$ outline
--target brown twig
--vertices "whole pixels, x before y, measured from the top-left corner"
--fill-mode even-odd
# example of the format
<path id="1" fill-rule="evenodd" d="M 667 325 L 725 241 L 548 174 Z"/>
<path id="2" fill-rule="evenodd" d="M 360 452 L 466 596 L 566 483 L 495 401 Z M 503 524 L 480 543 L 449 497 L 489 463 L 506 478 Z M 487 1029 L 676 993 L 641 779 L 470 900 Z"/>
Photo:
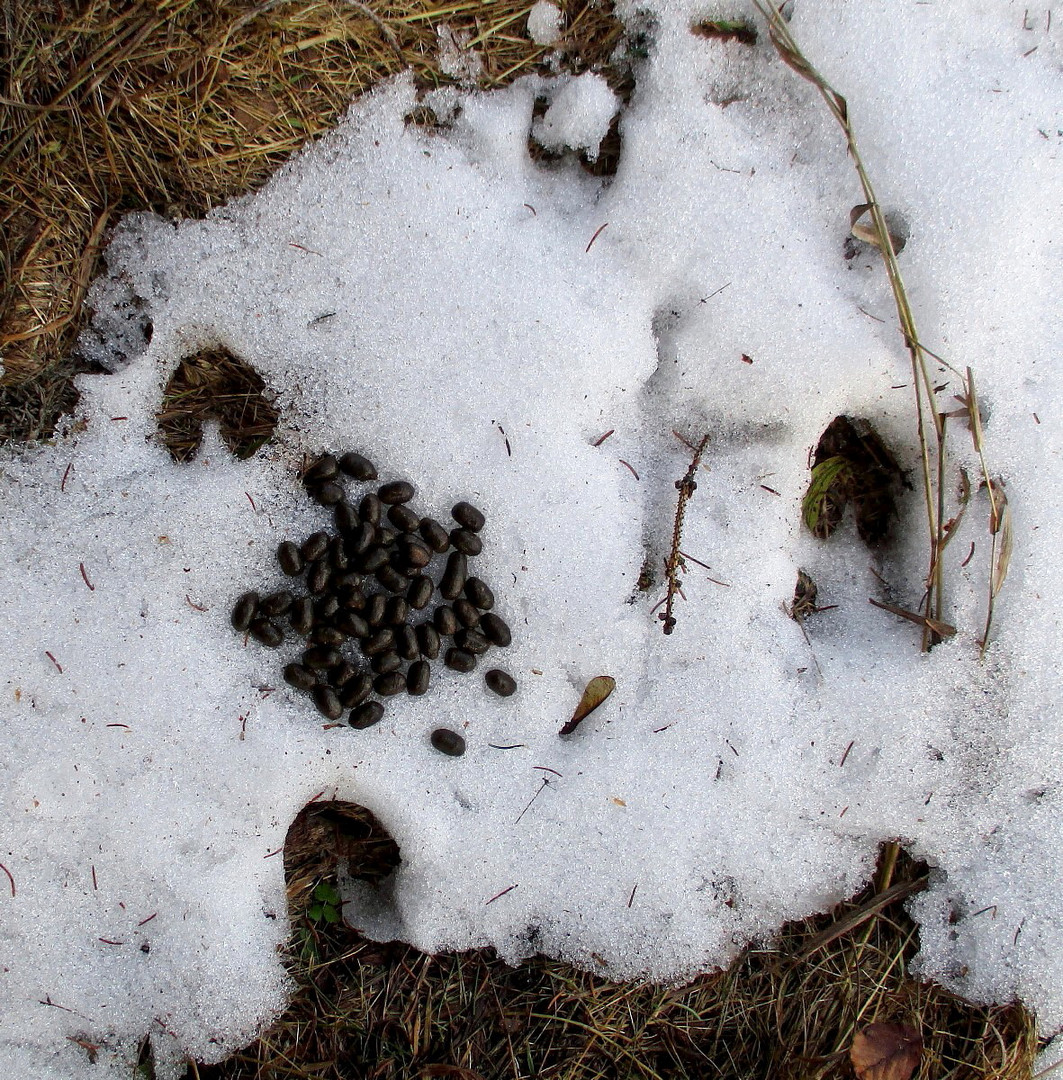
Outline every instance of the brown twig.
<path id="1" fill-rule="evenodd" d="M 670 635 L 673 631 L 677 621 L 672 613 L 675 595 L 680 589 L 678 578 L 682 559 L 681 553 L 682 533 L 687 504 L 697 486 L 694 478 L 701 463 L 701 459 L 710 435 L 706 433 L 694 450 L 692 461 L 685 475 L 675 485 L 679 494 L 675 518 L 671 551 L 665 567 L 667 576 L 667 590 L 665 610 L 659 617 L 662 621 L 664 634 Z"/>

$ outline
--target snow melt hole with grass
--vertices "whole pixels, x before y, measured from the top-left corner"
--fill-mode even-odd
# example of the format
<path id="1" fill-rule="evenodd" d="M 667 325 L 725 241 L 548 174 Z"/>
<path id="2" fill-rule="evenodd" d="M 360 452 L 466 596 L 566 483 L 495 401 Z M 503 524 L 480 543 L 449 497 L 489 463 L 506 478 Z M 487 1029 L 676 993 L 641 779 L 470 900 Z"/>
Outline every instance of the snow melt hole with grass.
<path id="1" fill-rule="evenodd" d="M 978 662 L 990 549 L 985 494 L 976 491 L 945 575 L 955 638 L 921 655 L 917 628 L 867 603 L 869 597 L 917 608 L 926 558 L 910 370 L 882 269 L 870 248 L 845 258 L 850 208 L 863 200 L 839 133 L 814 89 L 780 63 L 762 31 L 756 46 L 691 33 L 714 5 L 649 4 L 637 18 L 648 53 L 621 121 L 620 171 L 608 183 L 579 168 L 574 150 L 593 158 L 619 104 L 598 76 L 529 78 L 494 94 L 440 90 L 421 102 L 403 77 L 360 99 L 337 131 L 295 159 L 261 192 L 192 222 L 133 215 L 114 234 L 83 349 L 114 373 L 82 378 L 78 415 L 51 445 L 5 450 L 0 473 L 0 627 L 4 737 L 0 903 L 0 1053 L 7 1076 L 116 1076 L 148 1032 L 161 1068 L 188 1055 L 217 1061 L 283 1009 L 287 988 L 277 949 L 288 936 L 281 849 L 296 812 L 317 793 L 369 806 L 401 847 L 402 865 L 379 896 L 352 890 L 345 910 L 352 925 L 433 951 L 491 945 L 512 962 L 541 951 L 623 978 L 680 979 L 728 962 L 747 942 L 855 892 L 870 875 L 880 840 L 897 839 L 934 868 L 931 887 L 910 905 L 922 928 L 917 971 L 978 1000 L 1023 998 L 1050 1032 L 1063 1024 L 1063 843 L 1058 660 L 1060 589 L 1059 161 L 1060 22 L 1002 0 L 936 5 L 798 0 L 790 29 L 844 95 L 882 202 L 909 230 L 901 263 L 926 344 L 978 374 L 992 471 L 1006 483 L 1017 541 L 986 661 Z M 520 685 L 503 701 L 474 676 L 436 668 L 428 695 L 393 699 L 374 729 L 327 728 L 305 697 L 281 682 L 279 654 L 233 632 L 228 617 L 238 593 L 283 587 L 274 550 L 329 524 L 296 479 L 304 457 L 327 449 L 367 453 L 386 479 L 411 479 L 419 511 L 444 520 L 460 498 L 479 504 L 488 518 L 479 566 L 515 636 L 500 662 Z M 810 450 L 837 415 L 870 421 L 912 479 L 886 553 L 870 553 L 850 522 L 824 543 L 800 526 Z M 174 464 L 155 429 L 164 386 L 182 357 L 221 346 L 259 371 L 281 414 L 273 442 L 237 461 L 211 430 L 192 464 Z M 674 635 L 663 636 L 657 614 L 679 480 L 692 455 L 671 432 L 709 441 L 682 537 L 688 561 Z M 614 676 L 615 694 L 565 741 L 558 736 L 589 678 Z M 786 615 L 800 568 L 816 581 L 824 611 L 800 625 Z M 436 752 L 427 737 L 439 725 L 462 731 L 469 748 L 458 760 Z M 967 432 L 955 425 L 953 466 L 980 475 Z M 430 132 L 405 120 L 421 104 L 442 122 Z M 104 1045 L 95 1066 L 70 1036 Z M 942 402 L 960 387 L 942 368 Z M 529 155 L 530 132 L 554 159 Z"/>

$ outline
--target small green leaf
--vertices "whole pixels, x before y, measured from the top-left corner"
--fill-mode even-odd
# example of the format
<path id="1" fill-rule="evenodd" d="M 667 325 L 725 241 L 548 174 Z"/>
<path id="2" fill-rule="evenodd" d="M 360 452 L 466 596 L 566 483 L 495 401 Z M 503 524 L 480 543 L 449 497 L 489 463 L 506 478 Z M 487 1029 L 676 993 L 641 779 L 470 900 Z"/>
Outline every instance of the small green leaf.
<path id="1" fill-rule="evenodd" d="M 322 917 L 324 910 L 323 905 L 319 904 L 314 904 L 309 907 L 307 913 L 308 918 L 313 921 L 319 921 Z"/>
<path id="2" fill-rule="evenodd" d="M 325 905 L 323 913 L 325 923 L 334 924 L 340 922 L 340 915 L 338 909 L 330 905 Z"/>

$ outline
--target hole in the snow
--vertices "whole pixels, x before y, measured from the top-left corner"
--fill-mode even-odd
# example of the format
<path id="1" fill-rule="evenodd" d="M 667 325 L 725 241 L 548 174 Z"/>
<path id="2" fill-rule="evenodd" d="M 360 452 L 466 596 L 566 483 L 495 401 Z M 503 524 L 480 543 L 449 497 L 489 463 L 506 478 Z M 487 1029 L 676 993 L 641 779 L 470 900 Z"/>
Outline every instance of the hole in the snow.
<path id="1" fill-rule="evenodd" d="M 222 439 L 233 454 L 240 459 L 250 457 L 273 435 L 279 415 L 274 405 L 265 397 L 265 382 L 250 365 L 221 347 L 203 350 L 182 360 L 166 385 L 162 406 L 157 415 L 158 429 L 175 462 L 188 462 L 194 457 L 201 443 L 203 422 L 209 418 L 219 421 Z"/>
<path id="2" fill-rule="evenodd" d="M 820 437 L 811 466 L 811 480 L 802 504 L 803 521 L 813 534 L 821 538 L 829 537 L 842 521 L 846 507 L 851 507 L 859 535 L 871 547 L 881 546 L 888 540 L 891 526 L 897 514 L 896 497 L 898 486 L 905 482 L 902 471 L 894 456 L 868 421 L 842 416 L 835 418 Z"/>

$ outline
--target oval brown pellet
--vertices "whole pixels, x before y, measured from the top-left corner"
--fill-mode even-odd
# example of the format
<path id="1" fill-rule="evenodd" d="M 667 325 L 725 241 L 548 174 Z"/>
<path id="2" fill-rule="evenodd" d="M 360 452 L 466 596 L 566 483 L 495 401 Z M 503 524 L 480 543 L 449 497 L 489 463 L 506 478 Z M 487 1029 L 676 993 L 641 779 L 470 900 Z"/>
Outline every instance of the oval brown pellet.
<path id="1" fill-rule="evenodd" d="M 394 696 L 406 689 L 406 677 L 399 671 L 394 671 L 378 675 L 373 681 L 373 689 L 379 696 L 384 697 Z"/>
<path id="2" fill-rule="evenodd" d="M 319 559 L 326 553 L 330 539 L 329 534 L 321 530 L 312 534 L 305 539 L 299 550 L 305 562 L 311 563 Z"/>
<path id="3" fill-rule="evenodd" d="M 424 623 L 417 626 L 415 633 L 421 655 L 428 659 L 433 660 L 438 657 L 441 645 L 440 637 L 434 626 L 428 623 Z"/>
<path id="4" fill-rule="evenodd" d="M 313 616 L 315 624 L 322 624 L 332 619 L 339 610 L 339 600 L 334 594 L 326 594 L 313 601 Z"/>
<path id="5" fill-rule="evenodd" d="M 393 546 L 399 534 L 393 530 L 384 526 L 378 526 L 376 534 L 376 541 L 379 546 L 387 548 Z"/>
<path id="6" fill-rule="evenodd" d="M 359 563 L 359 569 L 366 574 L 374 574 L 388 562 L 388 553 L 385 548 L 378 546 L 373 546 L 364 554 Z"/>
<path id="7" fill-rule="evenodd" d="M 339 593 L 339 600 L 343 609 L 356 612 L 360 612 L 364 610 L 367 604 L 367 599 L 365 594 L 361 587 L 357 586 L 352 586 L 342 589 Z"/>
<path id="8" fill-rule="evenodd" d="M 312 694 L 313 701 L 319 712 L 329 720 L 337 720 L 342 716 L 344 709 L 335 690 L 331 687 L 320 683 L 313 689 Z"/>
<path id="9" fill-rule="evenodd" d="M 328 553 L 328 560 L 332 568 L 335 572 L 337 576 L 344 574 L 349 571 L 349 559 L 342 537 L 336 536 L 330 543 Z"/>
<path id="10" fill-rule="evenodd" d="M 441 636 L 447 636 L 452 635 L 458 630 L 460 625 L 452 608 L 446 605 L 441 605 L 435 609 L 433 620 L 435 628 Z"/>
<path id="11" fill-rule="evenodd" d="M 404 535 L 400 540 L 398 546 L 406 565 L 411 569 L 418 570 L 428 566 L 432 559 L 433 554 L 428 545 L 411 535 Z"/>
<path id="12" fill-rule="evenodd" d="M 435 519 L 425 517 L 420 521 L 419 530 L 422 537 L 432 550 L 439 553 L 445 552 L 450 544 L 448 531 Z"/>
<path id="13" fill-rule="evenodd" d="M 260 610 L 269 617 L 284 616 L 290 609 L 294 600 L 290 591 L 283 590 L 268 595 L 260 601 Z"/>
<path id="14" fill-rule="evenodd" d="M 462 593 L 467 576 L 467 559 L 465 554 L 455 550 L 449 557 L 440 583 L 439 590 L 442 597 L 447 600 L 454 600 Z"/>
<path id="15" fill-rule="evenodd" d="M 475 655 L 460 648 L 449 648 L 444 657 L 444 664 L 453 670 L 465 673 L 471 672 L 475 668 L 477 661 Z"/>
<path id="16" fill-rule="evenodd" d="M 494 644 L 500 647 L 506 647 L 511 644 L 512 638 L 509 626 L 495 612 L 486 612 L 481 616 L 479 628 L 484 635 Z"/>
<path id="17" fill-rule="evenodd" d="M 317 683 L 317 678 L 313 671 L 297 663 L 290 663 L 283 669 L 283 677 L 288 684 L 299 689 L 307 691 L 312 690 Z"/>
<path id="18" fill-rule="evenodd" d="M 372 678 L 367 672 L 361 671 L 344 684 L 339 693 L 340 699 L 345 708 L 355 708 L 363 703 L 372 694 Z"/>
<path id="19" fill-rule="evenodd" d="M 355 558 L 363 557 L 374 545 L 376 538 L 376 526 L 368 522 L 361 521 L 347 539 L 346 548 L 349 555 Z"/>
<path id="20" fill-rule="evenodd" d="M 457 647 L 473 654 L 480 655 L 486 652 L 490 646 L 488 639 L 477 630 L 469 629 L 459 630 L 454 639 Z"/>
<path id="21" fill-rule="evenodd" d="M 341 484 L 330 480 L 309 489 L 309 493 L 313 499 L 323 506 L 332 506 L 344 499 L 345 491 Z"/>
<path id="22" fill-rule="evenodd" d="M 335 478 L 338 474 L 338 464 L 336 458 L 331 453 L 325 453 L 316 459 L 307 469 L 303 476 L 304 484 L 318 484 Z"/>
<path id="23" fill-rule="evenodd" d="M 409 614 L 409 605 L 405 598 L 401 596 L 393 596 L 388 599 L 385 611 L 385 623 L 394 626 L 398 626 L 406 622 Z"/>
<path id="24" fill-rule="evenodd" d="M 349 589 L 361 587 L 363 580 L 362 575 L 355 571 L 350 570 L 333 576 L 332 582 L 333 586 L 341 596 Z"/>
<path id="25" fill-rule="evenodd" d="M 383 675 L 398 671 L 402 665 L 402 660 L 397 652 L 391 650 L 375 655 L 371 658 L 370 665 L 372 671 L 378 675 Z"/>
<path id="26" fill-rule="evenodd" d="M 405 481 L 394 481 L 381 486 L 376 494 L 382 503 L 390 505 L 405 503 L 411 500 L 415 492 L 413 485 Z"/>
<path id="27" fill-rule="evenodd" d="M 338 466 L 346 474 L 359 481 L 371 481 L 377 479 L 378 474 L 376 467 L 372 461 L 360 454 L 353 452 L 347 452 L 338 459 Z"/>
<path id="28" fill-rule="evenodd" d="M 284 634 L 279 626 L 267 619 L 259 617 L 253 620 L 249 627 L 249 632 L 260 642 L 268 647 L 274 648 L 279 646 L 284 641 Z"/>
<path id="29" fill-rule="evenodd" d="M 480 579 L 476 577 L 470 577 L 465 582 L 464 591 L 467 598 L 478 608 L 482 611 L 489 611 L 494 605 L 494 595 L 491 589 Z"/>
<path id="30" fill-rule="evenodd" d="M 476 627 L 480 620 L 480 612 L 478 608 L 468 600 L 462 596 L 454 601 L 452 607 L 460 623 L 467 628 L 472 628 Z"/>
<path id="31" fill-rule="evenodd" d="M 426 693 L 429 687 L 430 679 L 430 666 L 425 660 L 418 660 L 411 664 L 406 676 L 406 688 L 409 695 L 414 696 L 420 696 Z"/>
<path id="32" fill-rule="evenodd" d="M 352 728 L 359 729 L 366 729 L 375 725 L 383 718 L 385 710 L 383 705 L 376 701 L 369 701 L 353 710 L 349 721 Z"/>
<path id="33" fill-rule="evenodd" d="M 348 535 L 353 534 L 362 522 L 355 507 L 345 501 L 336 503 L 334 510 L 334 520 L 337 528 L 341 534 Z"/>
<path id="34" fill-rule="evenodd" d="M 480 554 L 482 550 L 482 540 L 473 532 L 466 529 L 453 529 L 449 535 L 450 542 L 456 550 L 468 556 L 475 556 Z"/>
<path id="35" fill-rule="evenodd" d="M 362 498 L 359 504 L 358 510 L 361 520 L 366 523 L 375 526 L 379 525 L 383 514 L 383 505 L 377 494 L 369 493 Z"/>
<path id="36" fill-rule="evenodd" d="M 292 541 L 284 541 L 277 547 L 277 558 L 282 571 L 289 576 L 298 576 L 304 568 L 304 561 L 298 547 Z"/>
<path id="37" fill-rule="evenodd" d="M 404 592 L 407 585 L 407 577 L 390 565 L 384 565 L 377 570 L 375 576 L 377 581 L 385 588 L 393 593 Z"/>
<path id="38" fill-rule="evenodd" d="M 298 634 L 305 635 L 311 631 L 314 619 L 314 608 L 313 601 L 308 597 L 302 597 L 294 600 L 289 616 L 289 623 L 292 629 Z"/>
<path id="39" fill-rule="evenodd" d="M 481 511 L 471 504 L 465 501 L 460 501 L 452 509 L 452 517 L 462 527 L 474 533 L 478 533 L 483 527 L 485 523 L 485 518 Z"/>
<path id="40" fill-rule="evenodd" d="M 420 522 L 420 517 L 403 504 L 391 505 L 387 513 L 387 518 L 396 529 L 405 534 L 414 532 L 418 529 Z"/>
<path id="41" fill-rule="evenodd" d="M 363 613 L 364 617 L 371 627 L 377 627 L 382 624 L 385 616 L 386 606 L 386 597 L 382 594 L 377 593 L 369 597 L 366 607 Z"/>
<path id="42" fill-rule="evenodd" d="M 395 642 L 393 629 L 388 628 L 380 629 L 370 637 L 364 640 L 361 647 L 363 654 L 368 657 L 391 650 Z"/>
<path id="43" fill-rule="evenodd" d="M 248 630 L 257 613 L 260 597 L 257 592 L 247 592 L 239 597 L 233 609 L 231 616 L 231 623 L 237 631 L 243 632 Z"/>
<path id="44" fill-rule="evenodd" d="M 342 654 L 333 646 L 315 646 L 304 651 L 302 655 L 303 666 L 313 670 L 326 670 L 337 666 L 343 662 Z"/>
<path id="45" fill-rule="evenodd" d="M 345 611 L 336 618 L 336 626 L 349 636 L 360 639 L 369 637 L 371 630 L 367 620 L 353 611 Z"/>
<path id="46" fill-rule="evenodd" d="M 334 648 L 338 648 L 346 642 L 348 635 L 336 627 L 324 625 L 315 627 L 310 636 L 309 640 L 314 645 Z"/>
<path id="47" fill-rule="evenodd" d="M 511 696 L 515 691 L 517 687 L 515 680 L 506 672 L 500 669 L 491 669 L 485 673 L 485 684 L 496 694 L 503 697 Z"/>
<path id="48" fill-rule="evenodd" d="M 438 728 L 432 732 L 430 737 L 431 745 L 438 751 L 446 755 L 455 757 L 464 755 L 466 748 L 466 743 L 463 737 L 450 729 Z"/>
<path id="49" fill-rule="evenodd" d="M 352 679 L 358 675 L 359 669 L 346 660 L 342 660 L 340 664 L 328 671 L 328 683 L 339 691 L 343 687 Z"/>
<path id="50" fill-rule="evenodd" d="M 410 607 L 416 610 L 422 610 L 429 602 L 434 590 L 434 584 L 428 576 L 419 574 L 413 577 L 406 595 L 407 601 Z"/>
<path id="51" fill-rule="evenodd" d="M 310 565 L 307 577 L 307 587 L 309 592 L 314 595 L 319 595 L 327 589 L 332 575 L 332 570 L 326 559 L 320 559 Z"/>
<path id="52" fill-rule="evenodd" d="M 402 625 L 395 628 L 396 650 L 401 658 L 408 661 L 414 660 L 418 658 L 420 651 L 416 633 L 410 625 Z"/>

